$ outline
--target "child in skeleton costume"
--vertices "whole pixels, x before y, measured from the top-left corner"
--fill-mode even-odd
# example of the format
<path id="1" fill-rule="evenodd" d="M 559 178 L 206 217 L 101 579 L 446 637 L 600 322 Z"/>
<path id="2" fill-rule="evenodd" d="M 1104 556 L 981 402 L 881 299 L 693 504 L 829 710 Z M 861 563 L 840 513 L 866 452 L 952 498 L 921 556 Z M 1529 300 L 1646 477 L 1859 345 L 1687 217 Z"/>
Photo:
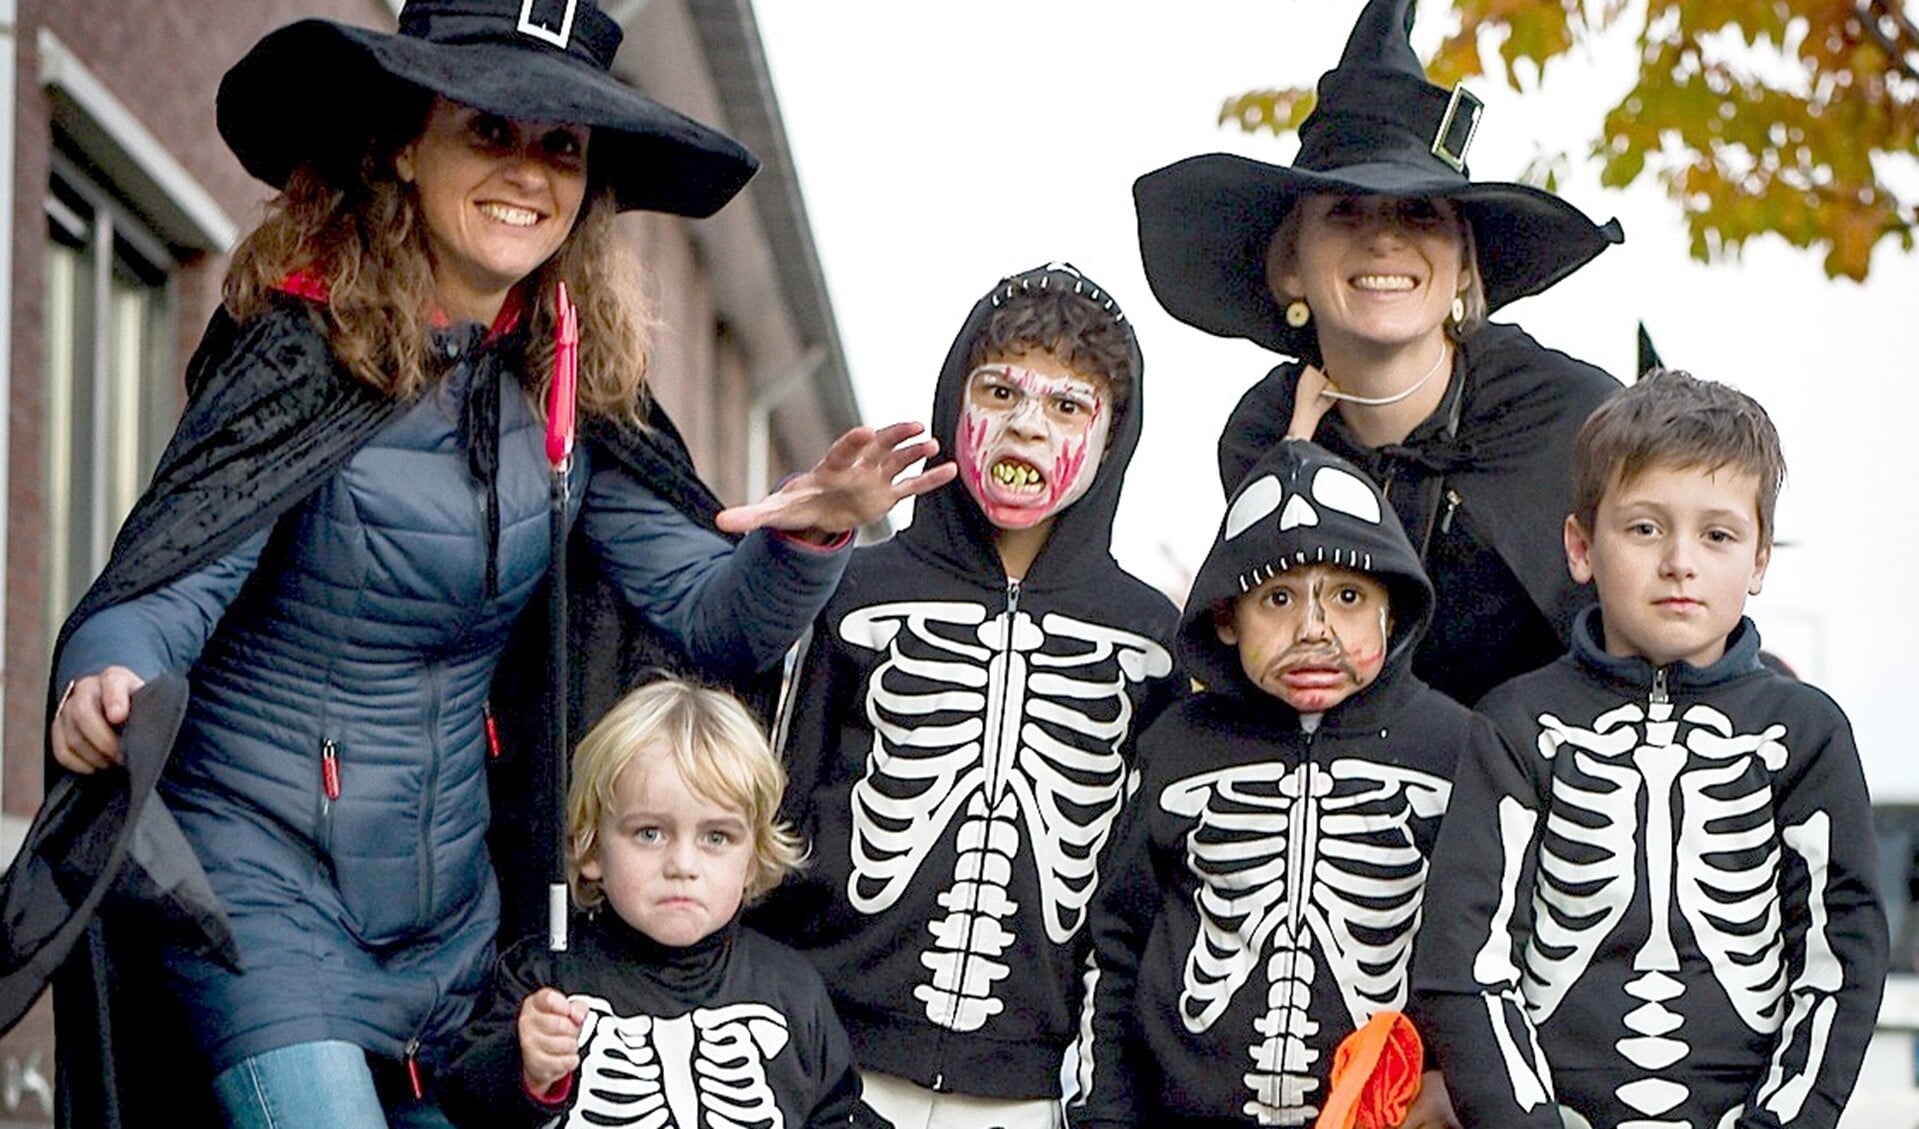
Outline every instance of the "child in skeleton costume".
<path id="1" fill-rule="evenodd" d="M 1447 803 L 1452 767 L 1475 721 L 1469 711 L 1414 677 L 1409 661 L 1431 613 L 1431 588 L 1397 518 L 1365 475 L 1306 439 L 1289 439 L 1268 451 L 1240 486 L 1191 593 L 1178 637 L 1179 659 L 1206 689 L 1165 715 L 1141 738 L 1141 789 L 1120 826 L 1091 922 L 1095 951 L 1092 1005 L 1081 1046 L 1081 1095 L 1069 1110 L 1074 1127 L 1310 1125 L 1324 1100 L 1336 1046 L 1377 1011 L 1403 1007 L 1430 846 Z M 1434 1125 L 1443 1092 L 1436 1084 L 1406 1124 Z"/>
<path id="2" fill-rule="evenodd" d="M 1727 387 L 1664 372 L 1631 387 L 1590 417 L 1574 444 L 1574 509 L 1563 534 L 1572 574 L 1595 583 L 1600 603 L 1578 618 L 1569 656 L 1497 689 L 1479 705 L 1497 731 L 1465 754 L 1433 868 L 1447 877 L 1431 889 L 1415 972 L 1417 1015 L 1467 1126 L 1559 1127 L 1568 1110 L 1595 1125 L 1709 1129 L 1834 1126 L 1851 1090 L 1874 1023 L 1887 962 L 1886 922 L 1869 880 L 1875 863 L 1868 796 L 1847 718 L 1824 693 L 1765 668 L 1744 599 L 1760 590 L 1771 544 L 1774 502 L 1784 471 L 1776 433 L 1759 405 Z"/>
<path id="3" fill-rule="evenodd" d="M 726 693 L 666 679 L 635 691 L 610 710 L 577 747 L 568 799 L 569 878 L 577 903 L 585 908 L 566 952 L 549 952 L 543 938 L 525 940 L 502 956 L 490 997 L 442 1077 L 442 1105 L 457 1124 L 475 1129 L 505 1126 L 735 1126 L 752 1129 L 884 1126 L 864 1105 L 846 1037 L 814 968 L 789 949 L 739 925 L 738 907 L 776 884 L 802 857 L 798 840 L 775 816 L 785 778 L 747 710 Z"/>
<path id="4" fill-rule="evenodd" d="M 942 368 L 933 411 L 935 431 L 960 465 L 961 484 L 922 497 L 910 527 L 888 542 L 856 551 L 845 580 L 817 623 L 795 694 L 785 748 L 792 784 L 786 812 L 813 848 L 806 875 L 782 889 L 757 921 L 811 956 L 826 977 L 868 1080 L 868 1100 L 885 1116 L 924 1124 L 928 1104 L 965 1124 L 1053 1125 L 1058 1117 L 1061 1059 L 1078 1025 L 1087 945 L 1083 925 L 1111 824 L 1126 798 L 1134 735 L 1174 693 L 1169 643 L 1178 617 L 1169 600 L 1122 570 L 1109 555 L 1111 523 L 1142 423 L 1141 358 L 1130 326 L 1110 296 L 1070 267 L 1054 264 L 1004 279 L 973 307 Z"/>

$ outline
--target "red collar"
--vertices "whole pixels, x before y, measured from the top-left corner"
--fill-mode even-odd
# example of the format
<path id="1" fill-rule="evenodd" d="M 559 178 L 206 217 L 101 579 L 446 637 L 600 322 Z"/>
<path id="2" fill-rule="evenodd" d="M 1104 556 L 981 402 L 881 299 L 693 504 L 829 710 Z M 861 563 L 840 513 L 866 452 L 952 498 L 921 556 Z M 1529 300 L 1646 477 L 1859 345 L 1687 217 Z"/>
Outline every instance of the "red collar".
<path id="1" fill-rule="evenodd" d="M 285 293 L 323 305 L 330 300 L 330 290 L 326 277 L 302 268 L 291 273 L 275 288 Z M 509 290 L 501 307 L 486 335 L 486 340 L 491 341 L 512 331 L 520 324 L 526 309 L 524 286 L 516 286 Z M 437 328 L 449 328 L 452 322 L 443 309 L 436 309 L 431 316 L 431 323 Z"/>

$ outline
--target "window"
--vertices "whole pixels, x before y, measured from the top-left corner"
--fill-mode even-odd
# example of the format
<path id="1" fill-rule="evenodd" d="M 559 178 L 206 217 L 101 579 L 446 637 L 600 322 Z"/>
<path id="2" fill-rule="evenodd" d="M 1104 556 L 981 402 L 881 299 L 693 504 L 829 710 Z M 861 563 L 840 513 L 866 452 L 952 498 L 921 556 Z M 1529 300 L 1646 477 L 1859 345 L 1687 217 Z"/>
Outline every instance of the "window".
<path id="1" fill-rule="evenodd" d="M 163 243 L 65 155 L 56 151 L 46 204 L 45 435 L 48 516 L 47 607 L 51 636 L 103 564 L 113 536 L 147 480 L 177 415 L 171 276 L 176 264 Z"/>

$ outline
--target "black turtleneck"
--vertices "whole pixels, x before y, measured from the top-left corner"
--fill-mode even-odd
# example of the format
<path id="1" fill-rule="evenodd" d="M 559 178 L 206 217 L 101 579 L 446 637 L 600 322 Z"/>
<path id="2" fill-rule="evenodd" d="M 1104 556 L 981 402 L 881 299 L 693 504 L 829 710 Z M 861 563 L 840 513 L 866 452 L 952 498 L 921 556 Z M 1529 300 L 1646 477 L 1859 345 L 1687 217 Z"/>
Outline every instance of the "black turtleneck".
<path id="1" fill-rule="evenodd" d="M 725 1101 L 747 1109 L 766 1102 L 789 1127 L 860 1126 L 868 1123 L 848 1042 L 817 974 L 801 956 L 733 921 L 688 947 L 661 944 L 605 909 L 575 917 L 568 952 L 550 953 L 541 939 L 521 942 L 501 956 L 488 999 L 440 1070 L 435 1095 L 454 1124 L 470 1128 L 545 1124 L 557 1114 L 589 1125 L 593 1109 L 672 1101 Z M 525 998 L 549 985 L 590 1008 L 582 1037 L 582 1064 L 555 1105 L 544 1104 L 525 1093 L 516 1021 Z M 759 1054 L 764 1087 L 752 1076 L 723 1094 L 718 1091 L 742 1072 L 714 1074 L 701 1066 L 713 1049 L 731 1058 Z"/>

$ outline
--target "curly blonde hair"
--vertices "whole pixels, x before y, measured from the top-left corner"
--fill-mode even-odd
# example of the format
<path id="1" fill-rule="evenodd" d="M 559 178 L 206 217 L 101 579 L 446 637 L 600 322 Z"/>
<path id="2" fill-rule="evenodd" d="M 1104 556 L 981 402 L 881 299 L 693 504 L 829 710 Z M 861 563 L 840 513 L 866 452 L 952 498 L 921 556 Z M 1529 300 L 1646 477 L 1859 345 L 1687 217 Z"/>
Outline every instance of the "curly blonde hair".
<path id="1" fill-rule="evenodd" d="M 292 276 L 305 275 L 323 289 L 325 322 L 334 356 L 360 381 L 404 401 L 419 396 L 438 375 L 428 354 L 437 293 L 424 221 L 414 186 L 398 179 L 394 157 L 422 130 L 427 108 L 421 105 L 412 130 L 385 133 L 369 140 L 352 175 L 328 174 L 311 164 L 297 169 L 267 207 L 266 217 L 235 249 L 224 283 L 224 305 L 241 322 L 269 310 Z M 586 200 L 573 229 L 555 254 L 522 282 L 529 300 L 524 316 L 530 336 L 521 379 L 538 410 L 543 410 L 553 354 L 554 283 L 564 279 L 580 315 L 579 411 L 641 427 L 646 404 L 645 376 L 655 316 L 646 298 L 637 261 L 615 230 L 616 209 L 610 187 L 593 176 L 590 159 Z"/>

